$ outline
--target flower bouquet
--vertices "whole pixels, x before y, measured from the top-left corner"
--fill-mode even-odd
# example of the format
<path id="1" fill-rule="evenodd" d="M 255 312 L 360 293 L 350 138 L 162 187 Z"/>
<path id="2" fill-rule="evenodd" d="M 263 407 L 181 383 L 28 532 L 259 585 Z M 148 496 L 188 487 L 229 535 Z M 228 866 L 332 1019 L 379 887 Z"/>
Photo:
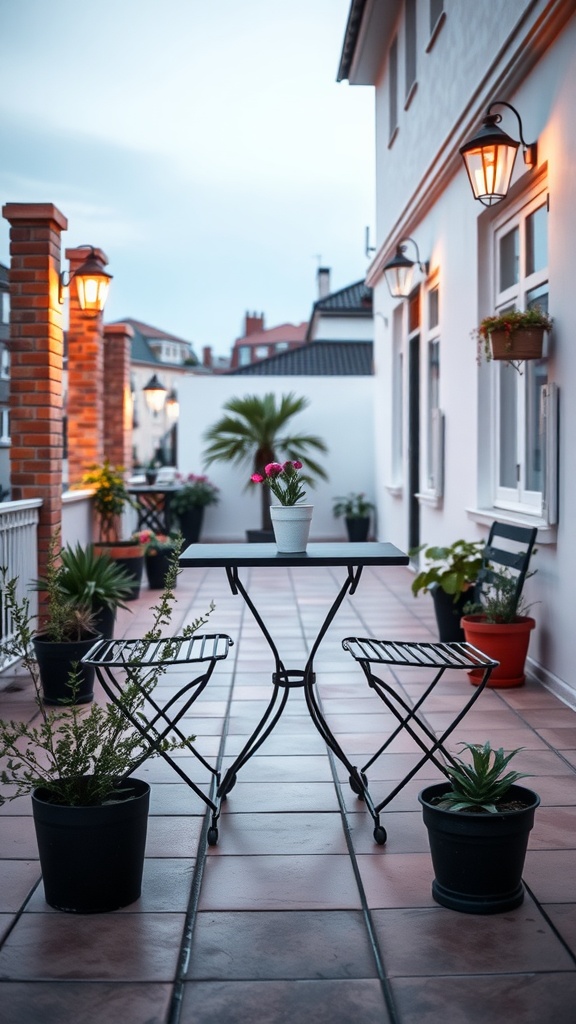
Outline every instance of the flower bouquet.
<path id="1" fill-rule="evenodd" d="M 279 503 L 271 506 L 270 510 L 277 549 L 281 553 L 295 553 L 305 551 L 307 545 L 313 506 L 301 503 L 306 493 L 299 472 L 303 468 L 300 460 L 288 460 L 282 464 L 273 462 L 265 466 L 264 475 L 257 473 L 251 474 L 251 483 L 267 485 Z"/>

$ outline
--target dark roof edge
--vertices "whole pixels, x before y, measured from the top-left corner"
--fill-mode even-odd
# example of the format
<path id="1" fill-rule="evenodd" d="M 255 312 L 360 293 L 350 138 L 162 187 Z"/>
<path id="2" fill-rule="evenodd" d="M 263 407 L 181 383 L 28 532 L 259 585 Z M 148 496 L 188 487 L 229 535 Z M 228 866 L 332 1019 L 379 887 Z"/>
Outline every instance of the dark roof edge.
<path id="1" fill-rule="evenodd" d="M 348 79 L 358 39 L 359 32 L 366 4 L 366 0 L 352 0 L 345 32 L 337 78 L 337 83 Z"/>

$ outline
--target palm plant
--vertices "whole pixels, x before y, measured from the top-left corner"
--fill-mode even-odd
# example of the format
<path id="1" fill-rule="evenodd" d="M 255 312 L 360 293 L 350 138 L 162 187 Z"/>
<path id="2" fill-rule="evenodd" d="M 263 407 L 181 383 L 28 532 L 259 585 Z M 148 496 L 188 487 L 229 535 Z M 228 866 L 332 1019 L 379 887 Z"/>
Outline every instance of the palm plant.
<path id="1" fill-rule="evenodd" d="M 206 464 L 221 462 L 250 466 L 252 472 L 263 475 L 267 464 L 288 460 L 300 460 L 306 463 L 305 472 L 301 474 L 301 479 L 310 486 L 314 486 L 314 476 L 327 480 L 327 474 L 319 463 L 309 456 L 310 451 L 324 453 L 328 451 L 325 442 L 318 436 L 294 432 L 289 432 L 292 419 L 310 405 L 306 397 L 297 397 L 292 393 L 282 395 L 278 401 L 274 392 L 263 395 L 250 395 L 231 399 L 223 405 L 227 413 L 205 432 L 204 439 L 209 443 L 204 454 Z M 270 488 L 261 488 L 261 529 L 271 531 L 270 504 Z"/>

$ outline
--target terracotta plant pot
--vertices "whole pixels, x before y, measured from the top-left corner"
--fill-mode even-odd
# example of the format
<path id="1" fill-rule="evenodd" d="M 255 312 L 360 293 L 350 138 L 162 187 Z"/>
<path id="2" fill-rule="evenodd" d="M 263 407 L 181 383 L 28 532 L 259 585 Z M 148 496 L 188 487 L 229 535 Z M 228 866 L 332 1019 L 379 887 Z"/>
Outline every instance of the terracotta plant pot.
<path id="1" fill-rule="evenodd" d="M 139 597 L 144 564 L 144 545 L 131 541 L 119 541 L 115 542 L 98 542 L 94 544 L 95 553 L 105 553 L 122 567 L 133 578 L 133 586 L 132 593 L 125 599 L 134 601 Z"/>
<path id="2" fill-rule="evenodd" d="M 525 682 L 524 667 L 529 645 L 531 631 L 535 626 L 535 620 L 528 616 L 522 616 L 512 623 L 486 623 L 485 614 L 463 615 L 461 622 L 466 641 L 485 653 L 491 658 L 499 662 L 499 666 L 493 670 L 487 685 L 494 688 L 502 688 L 520 686 Z M 469 673 L 472 684 L 478 685 L 483 674 L 473 671 Z"/>

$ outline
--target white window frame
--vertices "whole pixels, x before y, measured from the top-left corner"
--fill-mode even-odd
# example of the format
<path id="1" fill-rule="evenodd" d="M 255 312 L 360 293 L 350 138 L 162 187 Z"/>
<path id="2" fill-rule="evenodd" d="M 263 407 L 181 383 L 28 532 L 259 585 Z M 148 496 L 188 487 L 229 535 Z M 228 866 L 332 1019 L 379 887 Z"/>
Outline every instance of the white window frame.
<path id="1" fill-rule="evenodd" d="M 492 462 L 494 506 L 510 512 L 532 515 L 541 515 L 543 511 L 543 491 L 529 490 L 526 484 L 526 456 L 527 384 L 531 370 L 526 364 L 520 367 L 520 372 L 509 364 L 499 362 L 492 364 L 492 398 L 494 411 L 493 454 Z M 547 203 L 547 188 L 543 185 L 535 194 L 528 198 L 524 195 L 516 204 L 494 220 L 491 240 L 493 256 L 493 291 L 495 312 L 515 307 L 519 309 L 525 309 L 527 293 L 538 287 L 548 284 L 548 266 L 527 276 L 524 265 L 526 252 L 525 237 L 526 223 L 530 214 Z M 518 468 L 518 477 L 516 487 L 506 487 L 500 483 L 500 389 L 505 374 L 516 390 L 516 464 Z M 518 281 L 504 290 L 499 289 L 500 270 L 499 266 L 500 240 L 517 227 L 519 231 L 519 262 Z"/>

